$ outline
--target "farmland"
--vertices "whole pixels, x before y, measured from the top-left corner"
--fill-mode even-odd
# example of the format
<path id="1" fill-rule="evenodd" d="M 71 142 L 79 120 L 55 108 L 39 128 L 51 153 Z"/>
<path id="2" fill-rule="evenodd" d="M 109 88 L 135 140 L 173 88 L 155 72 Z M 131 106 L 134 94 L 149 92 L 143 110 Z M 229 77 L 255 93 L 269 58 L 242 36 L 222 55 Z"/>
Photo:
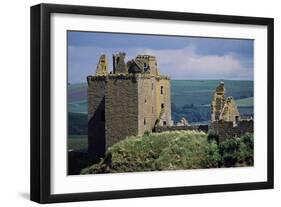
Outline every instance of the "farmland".
<path id="1" fill-rule="evenodd" d="M 192 124 L 204 123 L 205 124 L 209 122 L 210 118 L 210 104 L 214 90 L 220 81 L 218 80 L 172 80 L 171 83 L 172 118 L 175 122 L 179 121 L 183 116 Z M 68 134 L 70 135 L 69 140 L 69 148 L 83 148 L 87 146 L 87 119 L 88 121 L 87 112 L 87 83 L 80 83 L 78 84 L 72 84 L 68 85 Z M 240 113 L 243 117 L 248 117 L 253 116 L 253 81 L 241 81 L 225 80 L 226 95 L 234 97 L 238 106 Z"/>

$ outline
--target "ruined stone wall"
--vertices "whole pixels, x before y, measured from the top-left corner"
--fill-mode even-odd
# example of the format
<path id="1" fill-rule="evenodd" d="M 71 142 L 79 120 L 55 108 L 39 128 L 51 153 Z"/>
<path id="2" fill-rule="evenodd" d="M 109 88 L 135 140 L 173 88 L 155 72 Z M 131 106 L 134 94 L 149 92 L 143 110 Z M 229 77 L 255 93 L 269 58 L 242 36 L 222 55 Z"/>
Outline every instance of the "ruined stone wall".
<path id="1" fill-rule="evenodd" d="M 147 55 L 138 55 L 135 60 L 142 69 L 142 72 L 149 72 L 149 74 L 154 75 L 159 75 L 159 72 L 157 66 L 157 62 L 155 56 Z"/>
<path id="2" fill-rule="evenodd" d="M 101 55 L 98 63 L 97 66 L 95 75 L 98 76 L 106 76 L 108 73 L 108 64 L 107 59 L 105 54 L 104 54 L 102 55 Z"/>
<path id="3" fill-rule="evenodd" d="M 106 87 L 105 102 L 105 115 L 106 125 L 105 123 L 106 131 L 106 148 L 119 141 L 127 136 L 138 135 L 138 88 L 137 81 L 138 83 L 138 78 L 131 75 L 109 75 L 107 81 Z"/>
<path id="4" fill-rule="evenodd" d="M 172 131 L 181 130 L 185 130 L 190 131 L 194 130 L 198 131 L 202 131 L 206 133 L 208 132 L 208 125 L 199 125 L 183 126 L 177 126 L 173 125 L 175 126 L 165 126 L 167 127 L 161 126 L 156 126 L 154 130 L 156 132 Z"/>
<path id="5" fill-rule="evenodd" d="M 126 74 L 128 73 L 128 69 L 126 63 L 125 64 L 125 59 L 126 53 L 120 52 L 114 55 L 113 56 L 113 73 L 116 74 Z"/>
<path id="6" fill-rule="evenodd" d="M 157 82 L 154 77 L 150 77 L 145 78 L 140 78 L 138 82 L 138 98 L 139 122 L 138 127 L 139 125 L 139 133 L 138 133 L 141 137 L 145 131 L 149 131 L 151 132 L 154 127 L 155 124 L 158 117 L 158 116 L 156 108 L 156 99 L 155 92 L 156 94 L 156 89 L 155 84 L 156 86 Z"/>
<path id="7" fill-rule="evenodd" d="M 210 130 L 212 130 L 217 134 L 219 135 L 219 140 L 222 141 L 223 141 L 228 138 L 239 137 L 244 134 L 248 132 L 253 134 L 254 126 L 253 120 L 242 120 L 234 124 L 233 122 L 219 121 L 211 123 L 210 128 Z"/>
<path id="8" fill-rule="evenodd" d="M 159 118 L 161 118 L 162 123 L 165 122 L 167 126 L 171 125 L 171 111 L 170 88 L 170 80 L 164 76 L 162 77 L 145 74 L 140 74 L 139 77 L 138 87 L 139 103 L 139 135 L 141 136 L 146 131 L 152 131 Z M 162 90 L 163 94 L 161 94 L 161 86 L 163 87 Z M 161 109 L 163 103 L 164 108 Z"/>
<path id="9" fill-rule="evenodd" d="M 154 56 L 150 56 L 148 62 L 149 66 L 150 74 L 155 75 L 159 75 L 159 72 L 157 66 L 156 58 Z"/>
<path id="10" fill-rule="evenodd" d="M 104 118 L 105 112 L 105 96 L 106 80 L 106 76 L 90 76 L 87 78 L 88 84 L 88 150 L 89 154 L 96 158 L 103 157 L 105 152 L 105 116 Z"/>
<path id="11" fill-rule="evenodd" d="M 157 94 L 156 92 L 157 102 L 156 100 L 157 112 L 159 114 L 161 114 L 160 121 L 160 125 L 164 125 L 168 126 L 172 125 L 171 114 L 171 103 L 170 80 L 167 78 L 159 78 L 157 84 L 156 83 L 156 88 Z"/>
<path id="12" fill-rule="evenodd" d="M 240 117 L 240 115 L 238 109 L 234 100 L 232 97 L 228 97 L 226 100 L 221 112 L 220 119 L 221 120 L 226 121 L 235 122 L 239 121 Z"/>
<path id="13" fill-rule="evenodd" d="M 213 98 L 211 104 L 211 120 L 212 122 L 220 120 L 220 118 L 221 112 L 224 106 L 225 102 L 225 91 L 224 84 L 222 81 L 216 88 L 215 93 L 214 91 Z"/>

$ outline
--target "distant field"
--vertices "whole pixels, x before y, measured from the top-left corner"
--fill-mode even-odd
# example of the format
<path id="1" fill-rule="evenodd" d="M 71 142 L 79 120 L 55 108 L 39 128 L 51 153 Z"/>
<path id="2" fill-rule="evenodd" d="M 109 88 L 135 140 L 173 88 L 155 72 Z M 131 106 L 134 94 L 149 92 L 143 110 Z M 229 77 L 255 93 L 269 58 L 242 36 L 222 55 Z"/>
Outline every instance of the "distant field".
<path id="1" fill-rule="evenodd" d="M 171 90 L 172 102 L 178 107 L 192 104 L 196 106 L 210 104 L 214 91 L 216 87 L 221 81 L 215 80 L 194 80 L 190 81 L 182 80 L 171 80 Z M 253 97 L 253 81 L 235 81 L 228 80 L 224 81 L 226 90 L 226 96 L 232 96 L 236 99 L 240 99 L 244 98 Z"/>
<path id="2" fill-rule="evenodd" d="M 248 107 L 253 106 L 253 97 L 249 97 L 249 98 L 240 99 L 236 100 L 237 105 L 241 107 Z"/>
<path id="3" fill-rule="evenodd" d="M 88 146 L 88 142 L 87 135 L 69 135 L 68 138 L 68 150 L 72 149 L 74 150 L 83 149 L 87 149 Z"/>
<path id="4" fill-rule="evenodd" d="M 221 82 L 218 80 L 171 80 L 172 119 L 177 123 L 183 116 L 191 123 L 208 123 L 210 119 L 210 105 L 215 88 Z M 69 134 L 87 134 L 87 112 L 88 108 L 87 97 L 87 83 L 80 83 L 78 84 L 72 84 L 68 85 L 68 128 Z M 253 116 L 253 81 L 237 81 L 225 80 L 226 96 L 230 96 L 234 97 L 239 108 L 239 111 L 242 117 L 248 117 Z"/>
<path id="5" fill-rule="evenodd" d="M 76 101 L 68 103 L 68 110 L 69 112 L 82 113 L 87 113 L 87 110 L 88 104 L 86 99 L 78 101 Z"/>
<path id="6" fill-rule="evenodd" d="M 211 102 L 214 91 L 216 87 L 220 81 L 218 80 L 171 80 L 171 93 L 172 103 L 177 107 L 181 107 L 185 105 L 189 105 L 193 104 L 195 106 L 207 105 Z M 87 113 L 87 83 L 80 83 L 78 84 L 70 84 L 68 87 L 68 112 Z M 239 81 L 225 80 L 226 94 L 228 96 L 233 96 L 236 100 L 248 98 L 253 96 L 253 81 Z M 250 100 L 241 100 L 241 106 L 250 106 Z"/>

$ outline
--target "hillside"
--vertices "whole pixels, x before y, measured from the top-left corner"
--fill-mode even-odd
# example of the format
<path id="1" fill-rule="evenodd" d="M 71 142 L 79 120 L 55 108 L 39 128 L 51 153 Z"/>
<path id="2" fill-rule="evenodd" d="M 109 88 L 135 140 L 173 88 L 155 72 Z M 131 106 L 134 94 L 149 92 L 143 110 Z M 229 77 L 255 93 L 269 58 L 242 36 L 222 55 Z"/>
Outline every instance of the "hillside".
<path id="1" fill-rule="evenodd" d="M 218 80 L 171 80 L 171 94 L 172 102 L 178 107 L 182 107 L 185 105 L 193 105 L 198 106 L 210 104 L 214 90 L 220 81 Z M 248 98 L 253 96 L 253 81 L 241 81 L 225 80 L 226 90 L 226 96 L 233 96 L 236 100 Z M 84 104 L 87 98 L 87 83 L 80 83 L 78 84 L 70 84 L 68 87 L 68 100 L 69 104 L 81 104 L 85 106 L 82 107 L 80 112 L 87 112 L 87 105 Z"/>
<path id="2" fill-rule="evenodd" d="M 108 149 L 105 159 L 100 163 L 92 166 L 83 170 L 81 174 L 112 172 L 132 172 L 145 171 L 164 170 L 187 169 L 210 167 L 217 167 L 217 162 L 219 158 L 219 154 L 217 146 L 214 144 L 209 144 L 207 140 L 207 134 L 202 132 L 188 131 L 175 131 L 173 132 L 168 132 L 147 134 L 142 137 L 130 137 L 117 143 Z"/>
<path id="3" fill-rule="evenodd" d="M 178 122 L 183 116 L 191 123 L 207 123 L 210 119 L 210 104 L 214 90 L 220 80 L 172 80 L 171 85 L 172 117 L 175 122 Z M 225 80 L 226 90 L 227 96 L 233 96 L 237 100 L 237 104 L 239 108 L 240 114 L 243 116 L 253 116 L 253 81 L 237 81 Z M 78 84 L 70 84 L 68 87 L 68 111 L 72 113 L 77 113 L 77 116 L 82 113 L 86 118 L 88 105 L 87 102 L 87 83 L 80 83 Z M 69 122 L 70 127 L 74 128 L 77 126 L 71 126 L 77 124 L 74 120 Z M 86 121 L 83 126 L 87 127 Z M 82 120 L 86 120 L 85 118 Z"/>
<path id="4" fill-rule="evenodd" d="M 175 170 L 192 169 L 212 168 L 221 167 L 248 166 L 253 165 L 253 134 L 246 134 L 240 138 L 236 138 L 228 139 L 220 144 L 215 141 L 216 135 L 195 131 L 169 131 L 171 132 L 153 133 L 147 133 L 141 137 L 132 136 L 120 141 L 109 148 L 104 159 L 103 159 L 98 163 L 86 168 L 81 171 L 81 174 L 106 173 L 130 172 L 151 171 Z"/>

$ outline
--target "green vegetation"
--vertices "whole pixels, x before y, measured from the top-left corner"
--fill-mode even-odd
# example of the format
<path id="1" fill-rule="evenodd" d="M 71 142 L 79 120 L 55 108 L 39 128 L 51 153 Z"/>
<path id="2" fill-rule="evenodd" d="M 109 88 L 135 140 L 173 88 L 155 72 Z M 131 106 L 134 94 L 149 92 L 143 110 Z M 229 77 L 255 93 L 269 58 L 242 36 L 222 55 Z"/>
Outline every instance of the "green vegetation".
<path id="1" fill-rule="evenodd" d="M 172 119 L 176 122 L 180 121 L 180 119 L 185 116 L 189 123 L 196 122 L 202 122 L 210 120 L 211 114 L 210 107 L 200 106 L 194 106 L 193 104 L 187 105 L 182 106 L 184 107 L 176 107 L 176 105 L 172 103 Z"/>
<path id="2" fill-rule="evenodd" d="M 236 100 L 236 104 L 240 107 L 248 107 L 253 106 L 253 97 L 247 97 L 249 98 L 245 98 Z"/>
<path id="3" fill-rule="evenodd" d="M 76 101 L 68 103 L 68 111 L 76 113 L 82 113 L 86 114 L 88 109 L 88 104 L 87 100 L 84 100 L 80 101 Z"/>
<path id="4" fill-rule="evenodd" d="M 146 132 L 142 137 L 129 137 L 115 144 L 109 148 L 104 159 L 103 159 L 98 163 L 86 168 L 81 171 L 81 174 L 110 173 L 127 172 L 153 171 L 191 169 L 198 169 L 222 167 L 253 166 L 253 134 L 248 133 L 239 138 L 231 138 L 221 143 L 218 142 L 218 136 L 211 132 L 208 134 L 196 131 L 169 131 L 171 132 L 153 133 Z"/>
<path id="5" fill-rule="evenodd" d="M 71 135 L 84 135 L 88 134 L 88 121 L 87 114 L 80 113 L 76 113 L 68 112 L 68 134 Z"/>
<path id="6" fill-rule="evenodd" d="M 219 149 L 221 157 L 221 162 L 222 166 L 228 167 L 243 166 L 252 166 L 254 161 L 253 155 L 254 153 L 254 141 L 253 134 L 247 133 L 240 138 L 235 138 L 227 139 L 219 145 Z"/>
<path id="7" fill-rule="evenodd" d="M 115 144 L 108 149 L 106 156 L 101 162 L 81 171 L 82 174 L 100 173 L 119 172 L 133 172 L 144 171 L 167 170 L 192 169 L 218 167 L 218 162 L 220 158 L 218 146 L 215 142 L 209 143 L 207 139 L 207 134 L 196 131 L 171 131 L 173 132 L 151 133 L 147 133 L 142 137 L 129 137 Z"/>
<path id="8" fill-rule="evenodd" d="M 181 107 L 187 104 L 192 104 L 195 106 L 210 104 L 214 91 L 220 80 L 171 80 L 171 95 L 172 101 L 177 107 Z M 224 80 L 225 85 L 227 86 L 226 95 L 229 96 L 234 96 L 235 100 L 244 98 L 253 97 L 253 81 L 229 80 Z"/>
<path id="9" fill-rule="evenodd" d="M 69 135 L 68 138 L 68 150 L 76 150 L 87 149 L 88 147 L 88 140 L 87 135 Z"/>
<path id="10" fill-rule="evenodd" d="M 190 123 L 197 122 L 201 123 L 210 120 L 210 104 L 213 94 L 215 88 L 219 82 L 219 80 L 171 80 L 171 89 L 172 111 L 172 117 L 174 122 L 178 122 L 184 116 Z M 253 115 L 253 81 L 248 81 L 224 80 L 227 87 L 226 96 L 233 96 L 237 102 L 239 109 L 241 115 L 249 117 Z M 76 113 L 83 113 L 87 114 L 87 83 L 81 83 L 77 84 L 70 84 L 68 87 L 68 111 Z"/>

